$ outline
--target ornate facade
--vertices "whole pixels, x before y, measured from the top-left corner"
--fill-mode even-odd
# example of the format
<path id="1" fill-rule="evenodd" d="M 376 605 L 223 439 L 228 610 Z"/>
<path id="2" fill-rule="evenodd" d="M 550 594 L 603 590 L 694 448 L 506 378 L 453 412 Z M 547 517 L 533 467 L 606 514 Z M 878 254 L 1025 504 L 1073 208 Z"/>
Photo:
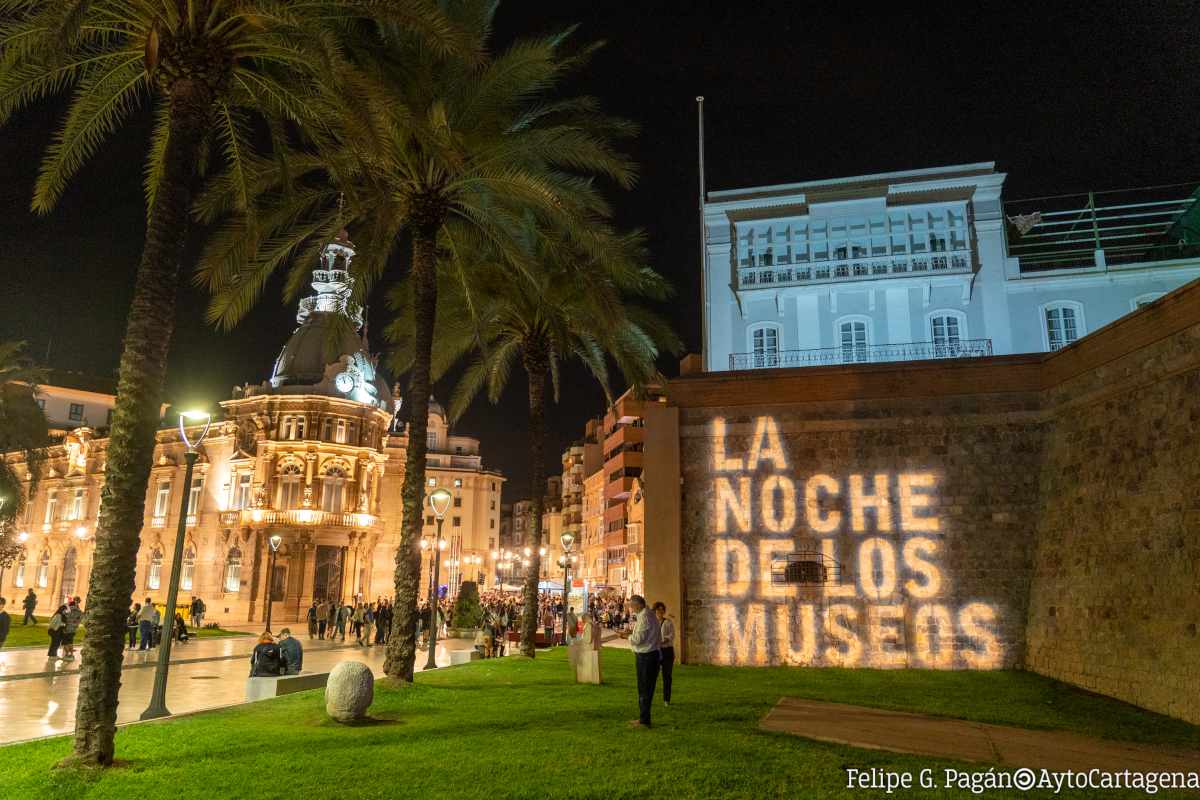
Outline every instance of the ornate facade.
<path id="1" fill-rule="evenodd" d="M 344 307 L 352 283 L 346 268 L 354 250 L 344 234 L 326 249 L 325 262 L 312 274 L 316 296 L 301 301 L 297 328 L 286 344 L 268 381 L 235 389 L 204 439 L 190 486 L 183 486 L 185 445 L 177 429 L 160 430 L 147 495 L 134 599 L 165 600 L 179 514 L 186 513 L 186 536 L 180 582 L 181 603 L 194 594 L 204 599 L 212 622 L 246 623 L 264 619 L 270 595 L 273 621 L 299 621 L 313 600 L 369 598 L 391 595 L 401 520 L 401 493 L 408 440 L 405 426 L 394 419 L 402 401 L 377 374 L 355 311 Z M 66 433 L 54 448 L 39 491 L 29 501 L 20 527 L 26 552 L 0 576 L 0 591 L 13 602 L 32 587 L 39 596 L 38 613 L 47 614 L 67 595 L 86 594 L 105 464 L 106 428 L 79 427 Z M 465 578 L 494 582 L 495 566 L 491 554 L 498 541 L 502 475 L 482 468 L 478 440 L 450 435 L 444 408 L 431 401 L 429 412 L 427 484 L 447 488 L 455 497 L 442 525 L 448 545 L 442 555 L 454 568 L 441 570 L 441 583 L 452 588 Z M 282 536 L 271 573 L 271 536 Z M 343 312 L 355 322 L 339 332 L 335 329 Z M 426 535 L 435 535 L 435 517 L 426 515 Z M 429 586 L 429 561 L 423 559 L 424 586 Z"/>

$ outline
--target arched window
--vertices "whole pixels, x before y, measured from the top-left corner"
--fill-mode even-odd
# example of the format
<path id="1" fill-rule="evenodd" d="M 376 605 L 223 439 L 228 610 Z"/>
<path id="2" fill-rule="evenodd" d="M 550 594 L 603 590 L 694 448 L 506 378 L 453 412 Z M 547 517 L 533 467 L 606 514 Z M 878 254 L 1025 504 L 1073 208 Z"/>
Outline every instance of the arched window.
<path id="1" fill-rule="evenodd" d="M 752 328 L 749 333 L 749 346 L 754 358 L 754 368 L 760 368 L 775 367 L 779 365 L 778 354 L 780 347 L 780 332 L 777 326 L 771 325 L 763 325 Z"/>
<path id="2" fill-rule="evenodd" d="M 150 557 L 149 568 L 147 574 L 147 589 L 152 590 L 158 590 L 161 582 L 162 558 L 162 550 L 156 546 Z"/>
<path id="3" fill-rule="evenodd" d="M 1086 333 L 1084 322 L 1082 305 L 1075 302 L 1062 301 L 1048 304 L 1042 307 L 1044 341 L 1047 351 L 1055 351 L 1073 343 Z"/>
<path id="4" fill-rule="evenodd" d="M 43 552 L 39 560 L 36 581 L 37 588 L 45 588 L 47 585 L 49 562 L 50 564 L 50 554 L 48 550 Z"/>
<path id="5" fill-rule="evenodd" d="M 299 508 L 300 492 L 300 486 L 303 476 L 301 467 L 296 464 L 288 464 L 282 468 L 280 479 L 280 491 L 278 509 L 283 510 L 294 510 Z"/>
<path id="6" fill-rule="evenodd" d="M 869 321 L 865 318 L 848 318 L 838 321 L 837 326 L 838 343 L 841 349 L 843 363 L 869 362 L 869 350 L 870 338 Z"/>
<path id="7" fill-rule="evenodd" d="M 328 512 L 341 513 L 343 509 L 344 497 L 344 489 L 346 477 L 344 470 L 336 466 L 331 466 L 325 471 L 322 490 L 322 510 Z"/>
<path id="8" fill-rule="evenodd" d="M 181 590 L 190 591 L 193 587 L 194 561 L 194 550 L 189 546 L 185 551 L 182 564 L 179 587 Z"/>
<path id="9" fill-rule="evenodd" d="M 24 588 L 24 576 L 27 557 L 25 552 L 21 551 L 19 555 L 15 572 L 14 583 L 14 587 L 19 588 Z"/>
<path id="10" fill-rule="evenodd" d="M 74 547 L 70 547 L 67 551 L 64 557 L 61 595 L 67 598 L 73 597 L 75 592 L 77 551 Z"/>
<path id="11" fill-rule="evenodd" d="M 238 547 L 234 546 L 228 552 L 225 565 L 224 580 L 224 590 L 227 592 L 235 592 L 239 591 L 242 553 Z"/>
<path id="12" fill-rule="evenodd" d="M 959 355 L 962 340 L 967 339 L 965 315 L 960 312 L 947 310 L 939 310 L 928 315 L 928 330 L 930 341 L 934 346 L 934 357 L 955 357 Z"/>

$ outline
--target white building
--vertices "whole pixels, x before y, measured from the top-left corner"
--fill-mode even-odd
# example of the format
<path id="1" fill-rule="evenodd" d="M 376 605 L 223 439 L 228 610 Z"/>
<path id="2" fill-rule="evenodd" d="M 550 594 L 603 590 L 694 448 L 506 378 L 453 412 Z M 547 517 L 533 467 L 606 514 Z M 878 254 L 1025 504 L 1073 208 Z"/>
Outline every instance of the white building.
<path id="1" fill-rule="evenodd" d="M 1180 187 L 1047 198 L 1015 204 L 1002 201 L 1003 173 L 984 163 L 709 193 L 704 213 L 707 256 L 704 266 L 705 371 L 717 371 L 1047 351 L 1060 348 L 1200 276 L 1200 250 L 1195 243 L 1196 194 Z"/>

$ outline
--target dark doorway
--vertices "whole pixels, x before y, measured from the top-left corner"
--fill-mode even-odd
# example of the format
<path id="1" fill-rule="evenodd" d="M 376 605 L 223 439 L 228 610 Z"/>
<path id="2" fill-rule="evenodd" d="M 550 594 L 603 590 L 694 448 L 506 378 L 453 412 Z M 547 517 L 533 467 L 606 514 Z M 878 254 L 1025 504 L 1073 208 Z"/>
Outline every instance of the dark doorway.
<path id="1" fill-rule="evenodd" d="M 316 563 L 312 596 L 318 603 L 325 602 L 336 602 L 341 596 L 342 556 L 343 548 L 336 546 L 317 545 L 316 550 Z"/>

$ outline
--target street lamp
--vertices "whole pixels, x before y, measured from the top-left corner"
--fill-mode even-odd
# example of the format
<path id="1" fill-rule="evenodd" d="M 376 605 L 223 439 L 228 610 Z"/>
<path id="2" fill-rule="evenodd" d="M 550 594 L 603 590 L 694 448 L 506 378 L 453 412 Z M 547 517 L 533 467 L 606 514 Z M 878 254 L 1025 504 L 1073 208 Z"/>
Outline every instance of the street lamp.
<path id="1" fill-rule="evenodd" d="M 439 563 L 438 564 L 436 551 L 433 556 L 434 582 L 430 592 L 430 609 L 431 615 L 429 657 L 424 669 L 429 670 L 437 668 L 435 656 L 437 637 L 437 618 L 438 608 L 437 599 Z M 448 511 L 452 498 L 452 494 L 444 488 L 439 488 L 431 492 L 428 499 L 430 506 L 437 518 L 437 549 L 444 549 L 445 543 L 441 536 L 441 532 L 444 515 Z"/>
<path id="2" fill-rule="evenodd" d="M 568 603 L 568 572 L 570 563 L 574 561 L 571 551 L 574 543 L 574 535 L 568 531 L 562 534 L 560 538 L 563 549 L 563 556 L 557 561 L 563 569 L 563 643 L 567 645 L 567 615 L 569 610 Z"/>
<path id="3" fill-rule="evenodd" d="M 170 577 L 164 626 L 164 631 L 173 631 L 175 613 L 187 520 L 187 515 L 193 469 L 198 456 L 197 448 L 206 436 L 211 424 L 211 413 L 197 411 L 180 412 L 179 425 L 181 437 L 188 448 L 185 454 L 186 466 L 177 533 Z M 173 637 L 168 633 L 160 643 L 154 683 L 150 705 L 141 715 L 142 721 L 171 715 L 164 703 L 168 676 L 170 654 Z M 184 425 L 184 419 L 194 420 L 197 426 L 203 420 L 204 428 L 195 442 L 189 441 Z"/>
<path id="4" fill-rule="evenodd" d="M 271 623 L 275 566 L 277 551 L 282 539 L 280 535 L 277 534 L 270 537 L 269 541 L 271 549 L 271 562 L 267 598 L 266 632 L 271 632 Z"/>

